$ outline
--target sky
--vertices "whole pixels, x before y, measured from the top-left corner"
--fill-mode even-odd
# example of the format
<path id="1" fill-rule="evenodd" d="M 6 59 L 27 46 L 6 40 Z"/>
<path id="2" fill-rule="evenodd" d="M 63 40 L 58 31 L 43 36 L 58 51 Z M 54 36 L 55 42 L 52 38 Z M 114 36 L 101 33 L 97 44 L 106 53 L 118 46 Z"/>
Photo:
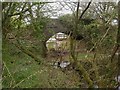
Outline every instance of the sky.
<path id="1" fill-rule="evenodd" d="M 72 14 L 74 10 L 75 11 L 77 6 L 78 5 L 73 3 L 73 2 L 70 1 L 72 0 L 67 0 L 64 2 L 58 2 L 50 3 L 45 6 L 44 7 L 45 11 L 50 10 L 53 12 L 49 12 L 45 13 L 45 16 L 49 15 L 51 19 L 52 18 L 58 18 L 60 16 L 67 14 Z M 96 0 L 97 1 L 109 1 L 111 0 Z M 90 0 L 84 0 L 85 3 L 88 4 L 88 1 Z M 116 2 L 119 0 L 112 0 L 112 1 L 116 1 Z M 71 8 L 75 9 L 72 11 Z M 93 3 L 95 0 L 92 1 Z M 65 0 L 61 0 L 63 1 Z M 48 0 L 48 1 L 49 1 L 50 0 Z M 75 0 L 73 0 L 73 1 L 74 1 Z M 76 0 L 76 1 L 77 1 L 78 0 Z M 83 0 L 82 1 L 83 3 Z M 68 1 L 70 2 L 67 2 Z M 86 3 L 86 1 L 87 1 L 87 2 Z M 75 5 L 76 5 L 76 6 L 75 7 Z M 47 6 L 47 7 L 46 8 L 46 6 Z M 79 7 L 79 9 L 80 9 L 80 8 Z"/>
<path id="2" fill-rule="evenodd" d="M 57 17 L 63 15 L 68 14 L 72 14 L 72 12 L 68 6 L 63 2 L 57 2 L 53 3 L 48 3 L 45 7 L 44 5 L 43 10 L 48 11 L 46 10 L 50 10 L 50 12 L 45 13 L 46 17 L 48 15 L 50 15 L 50 18 L 59 18 Z M 69 5 L 70 5 L 70 4 L 69 3 Z M 46 8 L 46 6 L 47 6 L 47 7 Z M 71 5 L 71 7 L 72 7 L 72 6 Z"/>

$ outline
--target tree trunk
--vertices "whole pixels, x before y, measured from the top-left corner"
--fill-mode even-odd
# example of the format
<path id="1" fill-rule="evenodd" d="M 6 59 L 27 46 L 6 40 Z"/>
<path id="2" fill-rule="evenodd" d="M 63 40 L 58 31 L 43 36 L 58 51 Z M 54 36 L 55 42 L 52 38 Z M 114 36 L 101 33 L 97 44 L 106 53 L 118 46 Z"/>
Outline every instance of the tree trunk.
<path id="1" fill-rule="evenodd" d="M 118 3 L 118 26 L 117 39 L 118 51 L 119 55 L 118 56 L 118 75 L 120 75 L 120 49 L 119 51 L 120 47 L 120 0 Z"/>
<path id="2" fill-rule="evenodd" d="M 86 8 L 83 12 L 81 16 L 80 15 L 80 19 L 78 16 L 79 14 L 78 10 L 79 12 L 79 8 L 80 2 L 78 2 L 77 9 L 75 17 L 75 21 L 74 19 L 75 23 L 73 33 L 73 34 L 70 40 L 70 50 L 71 56 L 73 60 L 73 66 L 74 64 L 73 69 L 74 67 L 80 72 L 82 72 L 82 74 L 84 77 L 84 78 L 88 84 L 89 89 L 90 88 L 93 87 L 93 82 L 90 78 L 89 73 L 87 73 L 87 72 L 80 62 L 77 61 L 77 53 L 75 52 L 76 46 L 76 40 L 73 39 L 76 38 L 78 27 L 79 23 L 79 19 L 80 21 L 83 15 L 89 7 L 91 3 L 90 1 L 88 5 Z"/>
<path id="3" fill-rule="evenodd" d="M 40 53 L 42 58 L 45 58 L 47 56 L 47 52 L 46 41 L 42 41 L 40 42 L 41 46 L 41 52 Z"/>

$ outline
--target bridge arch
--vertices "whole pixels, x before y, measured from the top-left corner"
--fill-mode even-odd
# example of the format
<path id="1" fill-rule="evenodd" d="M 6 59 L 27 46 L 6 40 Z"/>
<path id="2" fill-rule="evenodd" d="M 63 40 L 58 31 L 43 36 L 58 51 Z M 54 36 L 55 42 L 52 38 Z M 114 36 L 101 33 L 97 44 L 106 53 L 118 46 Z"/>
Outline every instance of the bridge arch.
<path id="1" fill-rule="evenodd" d="M 50 37 L 48 41 L 46 41 L 46 45 L 48 50 L 50 51 L 51 49 L 58 50 L 59 48 L 63 48 L 65 51 L 68 47 L 69 43 L 69 36 L 64 33 L 58 32 L 60 33 L 57 33 L 51 37 Z"/>
<path id="2" fill-rule="evenodd" d="M 60 33 L 64 33 L 67 34 L 65 33 L 69 34 L 70 33 L 70 29 L 69 29 L 63 25 L 59 19 L 53 19 L 49 20 L 49 21 L 44 29 L 44 32 L 43 33 L 45 37 L 46 38 L 42 41 L 41 42 L 43 48 L 41 49 L 43 49 L 42 52 L 42 56 L 45 57 L 46 57 L 47 53 L 47 48 L 46 43 L 49 39 L 51 37 L 57 33 L 62 32 Z M 74 37 L 78 40 L 84 39 L 83 38 L 83 36 L 79 35 L 76 37 Z M 71 35 L 72 35 L 72 34 L 71 33 Z"/>

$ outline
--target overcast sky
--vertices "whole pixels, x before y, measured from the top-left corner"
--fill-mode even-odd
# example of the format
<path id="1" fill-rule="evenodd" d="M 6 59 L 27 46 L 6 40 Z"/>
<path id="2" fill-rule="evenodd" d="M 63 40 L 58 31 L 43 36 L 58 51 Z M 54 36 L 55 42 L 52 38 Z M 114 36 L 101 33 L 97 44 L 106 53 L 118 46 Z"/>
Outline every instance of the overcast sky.
<path id="1" fill-rule="evenodd" d="M 72 14 L 72 12 L 70 8 L 63 2 L 57 2 L 53 3 L 49 3 L 43 7 L 44 12 L 45 11 L 49 11 L 45 13 L 46 17 L 48 15 L 50 15 L 51 18 L 57 18 L 59 16 L 67 14 Z M 71 6 L 73 5 L 69 4 L 70 7 L 73 7 Z"/>
<path id="2" fill-rule="evenodd" d="M 77 3 L 75 4 L 75 3 L 71 2 L 71 0 L 67 0 L 65 2 L 54 2 L 54 3 L 49 3 L 43 7 L 43 10 L 47 11 L 48 10 L 48 12 L 47 13 L 45 13 L 46 16 L 49 15 L 51 18 L 58 18 L 58 16 L 65 15 L 65 14 L 72 14 L 73 13 L 73 11 L 75 11 L 77 6 Z M 83 2 L 83 0 L 82 1 L 81 3 L 85 3 L 88 4 L 88 1 L 90 1 L 90 0 L 84 0 L 84 2 Z M 102 0 L 102 1 L 110 1 L 110 0 Z M 118 0 L 112 0 L 112 1 L 116 1 L 117 2 Z M 93 3 L 95 0 L 92 1 Z M 82 9 L 79 7 L 79 9 Z M 76 0 L 77 2 L 78 0 Z M 67 1 L 69 1 L 68 3 Z M 87 1 L 86 3 L 85 1 Z M 71 10 L 71 8 L 73 9 Z M 51 11 L 49 12 L 49 10 Z M 64 1 L 64 0 L 61 1 Z M 74 10 L 72 11 L 72 10 Z M 49 1 L 49 0 L 48 0 Z M 73 0 L 74 1 L 74 0 Z M 97 0 L 96 0 L 97 1 Z M 99 0 L 98 0 L 99 1 Z"/>

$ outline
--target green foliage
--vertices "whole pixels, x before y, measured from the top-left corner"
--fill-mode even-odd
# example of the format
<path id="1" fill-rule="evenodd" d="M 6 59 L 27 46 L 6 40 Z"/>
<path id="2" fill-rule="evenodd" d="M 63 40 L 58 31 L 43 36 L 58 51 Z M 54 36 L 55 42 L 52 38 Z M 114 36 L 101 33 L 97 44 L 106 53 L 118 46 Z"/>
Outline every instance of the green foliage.
<path id="1" fill-rule="evenodd" d="M 84 29 L 83 34 L 88 37 L 92 39 L 94 40 L 91 42 L 93 42 L 97 41 L 99 37 L 101 34 L 100 35 L 100 30 L 97 28 L 99 28 L 97 23 L 94 22 L 88 25 L 84 25 Z"/>
<path id="2" fill-rule="evenodd" d="M 110 31 L 104 39 L 100 42 L 99 41 L 96 49 L 95 47 L 95 51 L 88 53 L 84 52 L 80 53 L 79 52 L 77 53 L 78 57 L 78 61 L 76 58 L 80 72 L 79 70 L 79 77 L 77 72 L 67 70 L 63 73 L 60 68 L 56 69 L 51 66 L 51 62 L 53 64 L 52 60 L 57 58 L 47 58 L 45 59 L 41 58 L 39 53 L 38 52 L 44 50 L 42 51 L 46 50 L 41 46 L 42 42 L 38 42 L 41 40 L 41 41 L 45 39 L 45 37 L 43 33 L 44 32 L 44 28 L 46 25 L 49 19 L 45 17 L 43 17 L 43 13 L 42 12 L 41 14 L 39 9 L 35 10 L 36 14 L 38 14 L 38 16 L 30 18 L 30 24 L 26 26 L 26 25 L 23 18 L 27 16 L 29 19 L 29 15 L 24 16 L 24 13 L 22 13 L 23 17 L 18 17 L 22 14 L 18 12 L 20 12 L 24 4 L 22 3 L 4 3 L 3 6 L 4 8 L 3 13 L 5 14 L 3 18 L 7 20 L 6 21 L 3 25 L 5 29 L 3 31 L 7 29 L 6 33 L 16 31 L 18 36 L 22 37 L 20 41 L 23 47 L 36 54 L 35 55 L 40 57 L 40 58 L 44 63 L 40 65 L 34 61 L 31 57 L 19 50 L 12 44 L 7 41 L 5 43 L 3 40 L 3 65 L 4 63 L 3 70 L 3 78 L 2 85 L 3 83 L 3 88 L 11 87 L 30 88 L 34 88 L 39 87 L 46 88 L 58 88 L 65 87 L 74 88 L 78 87 L 79 83 L 83 83 L 86 84 L 86 82 L 89 77 L 93 82 L 96 81 L 100 88 L 103 87 L 114 87 L 118 84 L 117 83 L 114 78 L 116 76 L 117 72 L 117 57 L 116 55 L 113 63 L 110 62 L 109 57 L 109 51 L 113 48 L 111 47 L 115 44 L 115 40 L 116 36 L 114 28 L 110 28 Z M 87 25 L 84 21 L 80 21 L 78 25 L 77 34 L 83 34 L 87 40 L 86 42 L 87 46 L 89 49 L 94 46 L 96 42 L 103 37 L 103 36 L 110 24 L 106 25 L 103 25 L 107 23 L 106 22 L 102 22 L 98 20 L 95 20 Z M 60 17 L 61 22 L 71 30 L 74 30 L 75 21 L 73 15 L 68 14 Z M 29 31 L 26 33 L 27 26 L 31 27 L 30 30 L 30 35 L 33 30 L 33 36 L 37 39 L 33 39 L 33 37 L 29 37 L 28 33 Z M 108 19 L 112 17 L 112 15 L 104 12 L 104 13 L 100 14 L 104 16 L 104 20 Z M 38 7 L 44 3 L 31 3 Z M 18 13 L 20 14 L 10 17 L 7 16 L 11 15 L 15 15 L 13 14 Z M 86 16 L 88 21 L 90 17 L 88 13 Z M 20 36 L 25 32 L 25 36 L 28 36 L 28 37 L 24 37 Z M 82 78 L 83 77 L 88 78 L 84 82 Z M 70 59 L 68 55 L 66 59 L 64 60 L 66 60 Z M 29 8 L 28 12 L 33 10 Z M 62 44 L 63 48 L 66 45 Z M 26 9 L 29 5 L 27 3 Z M 11 6 L 10 10 L 7 9 Z M 113 17 L 115 17 L 114 13 L 113 12 Z M 101 51 L 105 53 L 101 54 Z M 86 88 L 88 86 L 87 85 L 84 87 Z M 52 30 L 49 31 L 52 33 Z M 27 40 L 26 38 L 30 38 Z M 28 41 L 32 41 L 32 43 L 30 42 Z M 85 86 L 81 86 L 79 87 L 83 87 Z M 44 43 L 43 46 L 45 46 Z M 5 17 L 6 14 L 6 19 Z"/>
<path id="3" fill-rule="evenodd" d="M 64 26 L 70 28 L 68 29 L 73 30 L 74 24 L 74 19 L 73 15 L 69 14 L 65 14 L 67 15 L 64 15 L 60 17 L 59 16 L 59 20 L 61 20 L 61 22 Z"/>
<path id="4" fill-rule="evenodd" d="M 39 39 L 44 40 L 45 37 L 43 33 L 44 31 L 44 29 L 48 20 L 49 19 L 44 17 L 42 18 L 36 18 L 32 21 L 31 25 L 32 24 L 34 32 L 33 30 L 33 36 L 34 36 Z"/>

